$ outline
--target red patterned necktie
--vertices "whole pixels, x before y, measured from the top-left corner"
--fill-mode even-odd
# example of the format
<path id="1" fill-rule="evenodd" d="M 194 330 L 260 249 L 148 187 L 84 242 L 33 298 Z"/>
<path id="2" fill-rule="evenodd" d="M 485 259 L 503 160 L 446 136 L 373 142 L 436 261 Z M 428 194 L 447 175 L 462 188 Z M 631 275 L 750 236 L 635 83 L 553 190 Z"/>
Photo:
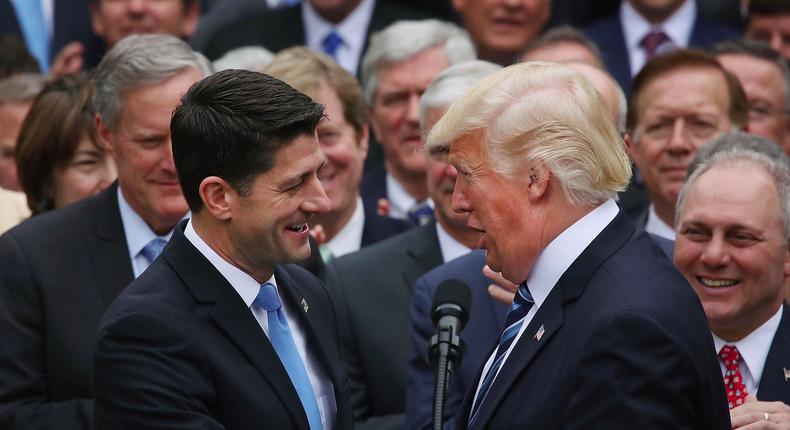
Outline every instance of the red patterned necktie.
<path id="1" fill-rule="evenodd" d="M 649 61 L 656 57 L 659 53 L 659 48 L 665 43 L 670 41 L 669 37 L 662 31 L 652 31 L 643 38 L 641 42 L 641 46 L 645 49 L 646 55 L 646 61 Z"/>
<path id="2" fill-rule="evenodd" d="M 729 409 L 732 409 L 743 404 L 748 394 L 745 386 L 743 382 L 743 378 L 739 368 L 739 364 L 741 360 L 741 355 L 735 346 L 729 345 L 725 345 L 719 353 L 719 357 L 725 367 L 724 382 L 728 403 Z"/>

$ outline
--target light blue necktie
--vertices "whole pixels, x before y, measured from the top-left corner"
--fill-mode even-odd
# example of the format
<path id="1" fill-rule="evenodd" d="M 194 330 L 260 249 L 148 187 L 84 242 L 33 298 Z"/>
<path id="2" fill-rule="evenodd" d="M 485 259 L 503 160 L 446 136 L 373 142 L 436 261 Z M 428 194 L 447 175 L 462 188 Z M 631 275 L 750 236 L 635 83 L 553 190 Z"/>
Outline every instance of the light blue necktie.
<path id="1" fill-rule="evenodd" d="M 150 241 L 140 252 L 148 262 L 149 266 L 161 253 L 163 249 L 167 242 L 163 239 L 157 237 Z"/>
<path id="2" fill-rule="evenodd" d="M 325 53 L 330 56 L 334 59 L 337 60 L 336 54 L 338 49 L 343 42 L 343 41 L 339 34 L 333 30 L 323 39 L 322 44 L 322 48 Z"/>
<path id="3" fill-rule="evenodd" d="M 316 398 L 309 380 L 305 366 L 298 352 L 286 318 L 275 286 L 268 282 L 263 284 L 256 298 L 253 303 L 267 311 L 269 334 L 270 341 L 286 370 L 293 385 L 296 390 L 307 416 L 311 430 L 323 429 L 320 412 Z"/>
<path id="4" fill-rule="evenodd" d="M 525 281 L 519 286 L 506 319 L 505 327 L 500 337 L 498 348 L 492 363 L 485 375 L 480 387 L 476 400 L 471 408 L 468 428 L 472 428 L 474 424 L 481 406 L 496 376 L 504 361 L 505 354 L 514 341 L 523 324 L 527 314 L 534 304 L 534 300 Z"/>
<path id="5" fill-rule="evenodd" d="M 49 33 L 45 24 L 40 0 L 18 0 L 13 3 L 16 16 L 25 40 L 27 47 L 30 52 L 37 60 L 42 72 L 47 72 L 49 68 Z"/>

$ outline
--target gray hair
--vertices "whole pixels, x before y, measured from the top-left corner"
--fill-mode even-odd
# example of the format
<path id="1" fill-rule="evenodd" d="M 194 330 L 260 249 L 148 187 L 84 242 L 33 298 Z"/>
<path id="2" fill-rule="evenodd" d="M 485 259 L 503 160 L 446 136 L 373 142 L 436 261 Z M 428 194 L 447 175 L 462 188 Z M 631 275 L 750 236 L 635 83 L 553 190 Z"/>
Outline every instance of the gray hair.
<path id="1" fill-rule="evenodd" d="M 790 239 L 790 160 L 784 152 L 770 139 L 741 132 L 735 132 L 723 135 L 704 145 L 699 149 L 689 168 L 689 176 L 679 195 L 676 208 L 675 225 L 677 226 L 683 211 L 688 191 L 693 183 L 703 174 L 715 167 L 722 166 L 728 166 L 740 163 L 749 163 L 765 170 L 773 179 L 778 192 L 785 243 Z"/>
<path id="2" fill-rule="evenodd" d="M 598 62 L 595 66 L 602 68 L 604 64 L 601 52 L 597 45 L 581 31 L 569 25 L 562 25 L 549 30 L 525 47 L 519 56 L 520 58 L 534 50 L 564 43 L 579 45 L 587 49 Z"/>
<path id="3" fill-rule="evenodd" d="M 446 69 L 437 75 L 421 96 L 419 104 L 419 116 L 421 127 L 424 131 L 426 109 L 431 108 L 448 107 L 463 96 L 472 86 L 487 76 L 502 69 L 500 65 L 481 60 L 475 60 L 454 65 Z"/>
<path id="4" fill-rule="evenodd" d="M 380 68 L 387 63 L 402 61 L 410 58 L 429 48 L 440 45 L 444 46 L 444 52 L 450 65 L 477 59 L 475 49 L 466 31 L 453 24 L 432 19 L 417 21 L 398 21 L 371 36 L 368 49 L 362 61 L 361 72 L 361 77 L 364 99 L 369 106 L 373 105 L 373 100 L 378 84 L 378 73 Z"/>
<path id="5" fill-rule="evenodd" d="M 273 60 L 274 54 L 270 51 L 260 46 L 243 46 L 229 51 L 221 57 L 213 62 L 214 70 L 219 71 L 230 69 L 242 69 L 252 71 L 262 72 Z"/>
<path id="6" fill-rule="evenodd" d="M 747 39 L 737 39 L 717 43 L 711 52 L 716 56 L 729 54 L 736 55 L 745 55 L 750 57 L 767 61 L 771 63 L 779 69 L 783 80 L 783 84 L 785 100 L 785 108 L 790 110 L 790 69 L 786 61 L 782 55 L 765 42 Z"/>
<path id="7" fill-rule="evenodd" d="M 45 83 L 45 79 L 42 75 L 35 73 L 22 73 L 0 80 L 0 104 L 11 103 L 19 103 L 31 101 L 38 95 L 43 88 Z"/>
<path id="8" fill-rule="evenodd" d="M 96 90 L 94 100 L 97 111 L 110 129 L 114 131 L 121 109 L 121 98 L 124 93 L 133 89 L 167 80 L 187 69 L 192 68 L 202 72 L 204 76 L 210 74 L 210 70 L 206 70 L 205 65 L 187 43 L 173 36 L 149 34 L 145 35 L 131 35 L 118 42 L 105 56 L 95 71 Z"/>

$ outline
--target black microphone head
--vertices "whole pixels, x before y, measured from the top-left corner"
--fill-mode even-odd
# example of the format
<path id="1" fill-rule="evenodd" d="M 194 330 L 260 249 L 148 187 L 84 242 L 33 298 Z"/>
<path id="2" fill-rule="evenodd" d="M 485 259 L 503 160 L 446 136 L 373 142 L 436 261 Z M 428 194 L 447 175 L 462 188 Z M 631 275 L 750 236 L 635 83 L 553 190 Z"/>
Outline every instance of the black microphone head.
<path id="1" fill-rule="evenodd" d="M 441 317 L 449 314 L 457 316 L 463 325 L 468 319 L 470 304 L 471 306 L 471 293 L 467 284 L 461 280 L 455 279 L 449 279 L 440 283 L 434 295 L 432 309 L 432 320 L 436 325 Z"/>

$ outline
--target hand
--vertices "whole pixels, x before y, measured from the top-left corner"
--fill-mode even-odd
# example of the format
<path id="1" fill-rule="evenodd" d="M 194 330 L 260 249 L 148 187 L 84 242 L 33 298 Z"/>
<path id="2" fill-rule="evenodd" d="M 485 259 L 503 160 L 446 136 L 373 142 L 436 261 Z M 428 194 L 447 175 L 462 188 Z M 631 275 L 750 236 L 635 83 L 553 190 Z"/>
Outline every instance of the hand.
<path id="1" fill-rule="evenodd" d="M 381 216 L 388 216 L 390 211 L 390 205 L 387 199 L 383 198 L 380 198 L 377 202 L 377 214 Z"/>
<path id="2" fill-rule="evenodd" d="M 493 283 L 488 286 L 488 292 L 493 298 L 507 305 L 512 304 L 516 292 L 519 286 L 507 280 L 498 272 L 495 272 L 486 264 L 483 269 L 483 273 L 487 278 L 493 282 Z"/>
<path id="3" fill-rule="evenodd" d="M 790 429 L 790 406 L 778 401 L 774 402 L 759 401 L 753 395 L 749 395 L 744 404 L 733 409 L 730 412 L 733 429 L 755 430 L 760 429 Z"/>
<path id="4" fill-rule="evenodd" d="M 49 76 L 54 79 L 67 75 L 76 73 L 81 71 L 84 65 L 83 56 L 85 49 L 82 43 L 75 41 L 69 43 L 62 48 L 53 60 L 52 66 L 49 72 Z"/>
<path id="5" fill-rule="evenodd" d="M 327 241 L 326 233 L 321 225 L 310 226 L 309 234 L 311 235 L 319 246 L 325 244 Z"/>

